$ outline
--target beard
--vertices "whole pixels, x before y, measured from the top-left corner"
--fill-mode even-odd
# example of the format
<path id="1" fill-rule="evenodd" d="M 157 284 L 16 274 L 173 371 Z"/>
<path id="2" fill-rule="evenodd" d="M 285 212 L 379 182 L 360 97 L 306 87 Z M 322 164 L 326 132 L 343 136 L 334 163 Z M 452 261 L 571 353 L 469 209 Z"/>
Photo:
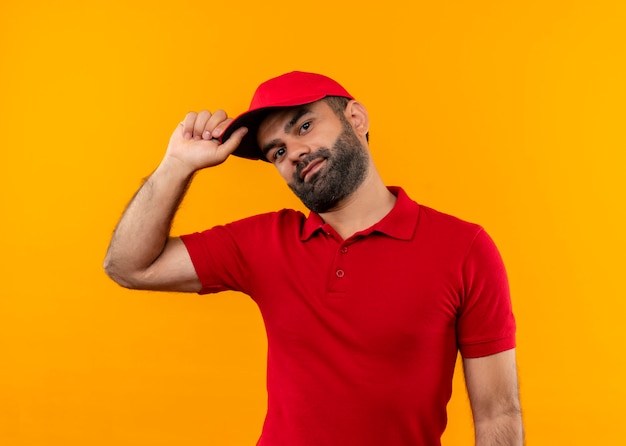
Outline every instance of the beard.
<path id="1" fill-rule="evenodd" d="M 326 212 L 334 208 L 344 199 L 353 193 L 363 182 L 368 172 L 369 160 L 366 151 L 350 125 L 344 117 L 342 132 L 334 143 L 331 151 L 328 147 L 323 147 L 305 157 L 298 165 L 292 182 L 287 184 L 307 208 L 316 213 Z M 301 177 L 301 172 L 310 162 L 320 158 L 325 159 L 326 165 L 310 176 L 306 183 Z"/>

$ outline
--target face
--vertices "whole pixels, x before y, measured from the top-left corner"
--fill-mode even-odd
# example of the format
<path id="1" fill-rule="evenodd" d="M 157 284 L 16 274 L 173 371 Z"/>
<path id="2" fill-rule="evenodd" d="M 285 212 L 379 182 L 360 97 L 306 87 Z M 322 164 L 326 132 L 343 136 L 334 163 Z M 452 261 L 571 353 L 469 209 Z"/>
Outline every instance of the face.
<path id="1" fill-rule="evenodd" d="M 261 125 L 257 136 L 259 144 L 269 161 L 273 163 L 293 191 L 310 210 L 319 213 L 327 212 L 333 209 L 344 199 L 353 193 L 363 182 L 368 173 L 369 161 L 368 153 L 345 116 L 336 114 L 323 100 L 302 107 L 287 109 L 269 116 Z"/>

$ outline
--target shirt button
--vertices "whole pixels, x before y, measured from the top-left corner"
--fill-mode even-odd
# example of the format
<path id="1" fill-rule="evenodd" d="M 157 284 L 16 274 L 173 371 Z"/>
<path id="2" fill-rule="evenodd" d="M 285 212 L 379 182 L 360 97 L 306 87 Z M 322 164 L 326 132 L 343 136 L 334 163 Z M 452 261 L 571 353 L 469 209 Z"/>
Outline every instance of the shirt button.
<path id="1" fill-rule="evenodd" d="M 339 269 L 336 271 L 336 275 L 339 279 L 340 278 L 344 277 L 345 273 L 343 270 Z"/>
<path id="2" fill-rule="evenodd" d="M 341 253 L 345 254 L 346 253 L 348 252 L 348 247 L 345 246 L 341 248 Z"/>

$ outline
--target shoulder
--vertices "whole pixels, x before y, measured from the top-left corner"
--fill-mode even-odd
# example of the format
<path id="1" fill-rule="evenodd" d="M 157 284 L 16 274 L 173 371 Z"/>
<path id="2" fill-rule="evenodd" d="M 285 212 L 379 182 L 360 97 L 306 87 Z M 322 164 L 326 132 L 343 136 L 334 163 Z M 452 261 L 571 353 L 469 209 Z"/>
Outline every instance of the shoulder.
<path id="1" fill-rule="evenodd" d="M 481 259 L 491 258 L 498 263 L 501 262 L 499 251 L 494 241 L 490 235 L 482 225 L 464 220 L 454 216 L 433 209 L 425 206 L 420 206 L 420 218 L 418 228 L 422 228 L 425 234 L 443 241 L 447 244 L 460 252 L 465 252 L 466 256 L 472 256 Z"/>
<path id="2" fill-rule="evenodd" d="M 467 221 L 447 213 L 439 211 L 430 207 L 419 204 L 419 211 L 418 229 L 435 232 L 447 236 L 461 237 L 465 238 L 468 237 L 472 238 L 485 231 L 483 227 L 476 223 Z"/>
<path id="3" fill-rule="evenodd" d="M 395 186 L 388 186 L 389 190 L 397 197 L 396 208 L 403 212 L 403 216 L 410 214 L 417 214 L 419 225 L 430 228 L 435 228 L 442 231 L 447 230 L 455 230 L 453 231 L 464 230 L 476 233 L 482 229 L 480 225 L 470 222 L 420 203 L 409 196 L 402 188 Z"/>
<path id="4" fill-rule="evenodd" d="M 196 246 L 201 246 L 205 250 L 216 251 L 217 247 L 222 246 L 229 250 L 241 250 L 264 246 L 277 243 L 283 240 L 289 240 L 299 236 L 305 217 L 301 212 L 289 209 L 255 215 L 224 224 L 215 226 L 205 230 L 180 236 L 189 250 Z"/>
<path id="5" fill-rule="evenodd" d="M 413 236 L 411 238 L 422 246 L 442 247 L 449 244 L 456 245 L 460 248 L 472 243 L 473 239 L 484 230 L 480 225 L 468 221 L 417 202 L 413 199 L 400 187 L 390 186 L 389 190 L 397 196 L 397 201 L 393 213 L 393 224 L 398 226 L 402 222 L 411 222 Z"/>

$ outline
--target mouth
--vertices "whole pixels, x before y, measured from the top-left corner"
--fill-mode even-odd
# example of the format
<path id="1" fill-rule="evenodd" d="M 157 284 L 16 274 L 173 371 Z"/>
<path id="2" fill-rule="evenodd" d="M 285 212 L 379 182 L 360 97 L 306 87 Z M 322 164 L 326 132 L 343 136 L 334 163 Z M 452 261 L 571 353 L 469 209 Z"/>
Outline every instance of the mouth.
<path id="1" fill-rule="evenodd" d="M 300 176 L 301 181 L 305 182 L 311 178 L 322 166 L 326 159 L 322 157 L 318 157 L 309 162 L 301 171 L 299 176 Z"/>

